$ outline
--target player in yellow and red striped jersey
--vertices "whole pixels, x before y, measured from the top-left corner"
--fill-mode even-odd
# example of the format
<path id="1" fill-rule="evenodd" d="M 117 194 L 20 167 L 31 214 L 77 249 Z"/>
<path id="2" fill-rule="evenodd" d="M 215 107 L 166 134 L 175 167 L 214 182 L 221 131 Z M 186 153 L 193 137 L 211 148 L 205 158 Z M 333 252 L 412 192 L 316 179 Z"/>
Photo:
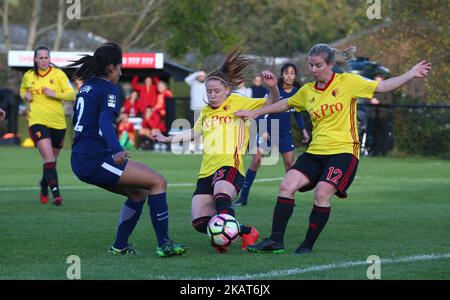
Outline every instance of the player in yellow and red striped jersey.
<path id="1" fill-rule="evenodd" d="M 255 111 L 241 111 L 235 115 L 247 118 L 254 118 L 260 115 L 285 111 L 293 107 L 298 111 L 307 110 L 313 122 L 312 141 L 305 153 L 299 156 L 296 162 L 287 173 L 281 183 L 273 217 L 272 232 L 270 237 L 257 244 L 249 246 L 248 250 L 254 252 L 284 253 L 284 234 L 295 204 L 294 195 L 296 191 L 302 192 L 315 188 L 313 208 L 309 218 L 309 226 L 304 240 L 294 253 L 299 254 L 311 252 L 315 242 L 328 220 L 331 210 L 331 199 L 334 194 L 342 198 L 346 197 L 346 191 L 353 181 L 358 164 L 359 154 L 359 142 L 357 133 L 356 98 L 372 98 L 374 92 L 385 93 L 393 91 L 414 78 L 425 77 L 431 69 L 431 64 L 424 61 L 420 62 L 407 72 L 402 75 L 380 82 L 369 80 L 356 75 L 347 73 L 335 74 L 332 67 L 336 64 L 346 67 L 347 61 L 351 59 L 356 48 L 352 47 L 345 51 L 340 51 L 325 44 L 318 44 L 311 49 L 308 56 L 309 68 L 316 80 L 303 86 L 295 95 L 290 98 Z"/>
<path id="2" fill-rule="evenodd" d="M 66 127 L 67 127 L 65 117 L 62 100 L 69 101 L 73 101 L 75 97 L 75 93 L 71 85 L 69 80 L 63 71 L 55 67 L 50 64 L 50 49 L 45 46 L 39 46 L 34 51 L 34 69 L 28 71 L 24 74 L 20 90 L 20 96 L 27 102 L 29 107 L 27 116 L 30 136 L 39 150 L 44 162 L 43 170 L 43 174 L 40 184 L 41 189 L 40 196 L 41 202 L 45 204 L 48 200 L 48 188 L 49 186 L 54 199 L 53 204 L 58 205 L 62 205 L 62 198 L 59 191 L 58 178 L 56 168 L 56 160 L 63 145 Z"/>
<path id="3" fill-rule="evenodd" d="M 249 137 L 249 122 L 233 115 L 239 110 L 251 110 L 260 108 L 268 104 L 274 103 L 280 99 L 275 75 L 267 70 L 262 73 L 265 85 L 269 87 L 270 93 L 268 98 L 256 99 L 245 97 L 238 94 L 231 93 L 232 87 L 237 86 L 244 81 L 244 72 L 254 61 L 241 55 L 244 51 L 237 46 L 229 51 L 222 67 L 208 75 L 206 82 L 206 87 L 209 105 L 203 108 L 194 128 L 176 136 L 166 137 L 160 134 L 155 134 L 154 138 L 161 142 L 169 142 L 176 143 L 193 139 L 203 136 L 204 152 L 196 188 L 192 200 L 192 220 L 193 226 L 197 231 L 207 234 L 207 226 L 212 216 L 223 213 L 234 216 L 234 210 L 232 206 L 232 201 L 238 194 L 243 184 L 244 176 L 243 156 L 247 148 Z M 260 235 L 254 227 L 240 224 L 241 248 L 246 249 L 247 245 L 254 244 Z M 226 248 L 215 246 L 217 252 L 225 252 Z"/>

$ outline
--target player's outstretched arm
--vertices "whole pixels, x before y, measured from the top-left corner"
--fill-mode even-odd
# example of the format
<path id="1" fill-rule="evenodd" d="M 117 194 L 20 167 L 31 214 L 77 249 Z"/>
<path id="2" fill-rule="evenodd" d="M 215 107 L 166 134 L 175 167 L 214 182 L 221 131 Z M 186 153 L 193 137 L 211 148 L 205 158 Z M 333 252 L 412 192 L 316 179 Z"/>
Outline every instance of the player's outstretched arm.
<path id="1" fill-rule="evenodd" d="M 431 69 L 431 63 L 427 62 L 428 61 L 423 60 L 405 73 L 399 76 L 395 77 L 379 82 L 375 92 L 382 93 L 386 93 L 395 90 L 400 87 L 404 84 L 415 78 L 421 78 L 426 77 Z"/>
<path id="2" fill-rule="evenodd" d="M 196 132 L 192 129 L 188 130 L 185 130 L 179 134 L 171 136 L 166 136 L 160 133 L 156 133 L 152 134 L 152 139 L 163 143 L 174 143 L 185 142 L 189 142 L 197 138 L 202 134 Z"/>
<path id="3" fill-rule="evenodd" d="M 257 110 L 241 110 L 237 111 L 234 115 L 239 117 L 243 117 L 245 119 L 254 119 L 261 115 L 264 115 L 270 113 L 277 113 L 286 111 L 290 109 L 290 107 L 288 104 L 288 99 L 284 99 L 286 100 L 277 101 L 277 102 L 273 104 L 267 105 Z"/>

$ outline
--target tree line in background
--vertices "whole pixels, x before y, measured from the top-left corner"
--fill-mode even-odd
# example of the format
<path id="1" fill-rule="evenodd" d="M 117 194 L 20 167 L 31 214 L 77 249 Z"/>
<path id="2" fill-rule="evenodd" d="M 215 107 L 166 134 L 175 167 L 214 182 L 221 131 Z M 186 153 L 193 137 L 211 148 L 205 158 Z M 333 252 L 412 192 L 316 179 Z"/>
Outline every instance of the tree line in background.
<path id="1" fill-rule="evenodd" d="M 120 44 L 125 51 L 163 51 L 168 58 L 193 68 L 201 68 L 206 58 L 223 53 L 233 44 L 240 43 L 248 48 L 249 53 L 267 57 L 294 57 L 309 50 L 312 45 L 319 42 L 334 43 L 339 49 L 353 44 L 359 47 L 357 54 L 380 62 L 391 69 L 393 75 L 403 71 L 420 58 L 428 58 L 433 64 L 433 73 L 428 81 L 427 96 L 431 97 L 433 102 L 448 103 L 448 81 L 450 70 L 449 62 L 448 5 L 448 0 L 381 0 L 381 19 L 367 19 L 367 10 L 370 5 L 367 1 L 355 0 L 316 0 L 312 1 L 293 0 L 136 0 L 0 0 L 0 16 L 2 20 L 3 42 L 3 53 L 10 49 L 10 29 L 12 25 L 22 25 L 27 31 L 27 39 L 23 47 L 30 51 L 46 37 L 47 45 L 54 50 L 68 50 L 62 41 L 65 36 L 76 31 L 89 33 Z M 67 18 L 67 10 L 76 2 L 80 3 L 79 19 Z M 75 51 L 93 50 L 77 45 Z"/>
<path id="2" fill-rule="evenodd" d="M 105 41 L 116 41 L 128 52 L 149 51 L 164 52 L 168 59 L 193 68 L 215 68 L 223 59 L 223 55 L 228 48 L 237 43 L 244 45 L 250 54 L 269 58 L 286 57 L 300 66 L 301 77 L 308 77 L 306 53 L 315 43 L 324 42 L 342 50 L 354 44 L 358 49 L 357 55 L 367 57 L 389 68 L 393 75 L 401 74 L 421 59 L 432 61 L 433 69 L 427 80 L 414 80 L 394 96 L 396 104 L 432 104 L 449 105 L 448 85 L 450 76 L 450 43 L 448 25 L 449 0 L 380 0 L 370 2 L 363 0 L 143 0 L 0 0 L 0 15 L 2 22 L 0 57 L 0 88 L 11 77 L 6 64 L 6 54 L 9 49 L 18 49 L 17 45 L 11 45 L 11 26 L 20 26 L 27 33 L 20 47 L 29 50 L 43 42 L 54 50 L 91 51 L 96 47 L 92 44 L 84 44 L 76 33 L 94 36 L 99 44 Z M 431 155 L 448 152 L 450 145 L 449 109 L 408 109 L 400 108 L 393 111 L 393 134 L 396 148 L 407 153 Z M 367 12 L 369 6 L 380 2 L 380 19 L 368 19 Z M 80 3 L 79 18 L 68 18 L 67 11 L 76 2 Z M 74 48 L 67 45 L 68 37 L 77 42 Z"/>

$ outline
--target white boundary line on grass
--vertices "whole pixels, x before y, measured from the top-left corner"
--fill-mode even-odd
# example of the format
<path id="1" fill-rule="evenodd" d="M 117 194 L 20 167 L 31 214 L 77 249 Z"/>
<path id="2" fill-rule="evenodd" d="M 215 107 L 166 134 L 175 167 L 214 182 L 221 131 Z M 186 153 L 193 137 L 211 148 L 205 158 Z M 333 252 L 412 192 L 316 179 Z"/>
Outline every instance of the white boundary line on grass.
<path id="1" fill-rule="evenodd" d="M 32 187 L 0 187 L 0 192 L 9 192 L 28 191 L 39 190 L 39 187 L 37 185 Z M 398 177 L 394 180 L 423 181 L 430 181 L 434 182 L 439 180 L 448 181 L 448 179 L 444 178 L 416 178 Z M 97 186 L 87 185 L 80 186 L 61 186 L 60 189 L 65 190 L 82 190 L 97 189 Z M 255 183 L 268 182 L 273 182 L 280 181 L 284 178 L 282 177 L 276 178 L 262 178 L 253 180 Z M 196 186 L 196 181 L 191 183 L 169 183 L 167 187 L 177 187 Z M 376 178 L 380 178 L 382 177 L 370 176 L 356 176 L 355 179 L 370 180 Z"/>
<path id="2" fill-rule="evenodd" d="M 37 190 L 41 189 L 37 186 L 33 186 L 35 187 L 0 187 L 0 192 L 8 192 L 29 191 Z M 61 186 L 60 189 L 63 190 L 82 190 L 97 189 L 98 187 L 91 185 L 85 185 L 81 186 Z M 193 182 L 191 183 L 170 183 L 169 182 L 168 187 L 178 187 L 195 186 L 197 182 Z M 269 182 L 280 181 L 284 178 L 280 177 L 278 178 L 267 178 L 255 179 L 254 181 L 255 183 L 262 182 Z"/>
<path id="3" fill-rule="evenodd" d="M 251 280 L 272 279 L 280 277 L 315 272 L 319 272 L 331 270 L 365 265 L 370 266 L 371 264 L 366 261 L 348 261 L 346 262 L 334 263 L 323 265 L 317 265 L 304 268 L 297 268 L 281 270 L 276 270 L 264 273 L 260 273 L 240 275 L 221 276 L 211 277 L 176 278 L 172 277 L 160 276 L 154 279 L 175 280 L 173 279 L 188 280 Z M 387 259 L 381 259 L 381 266 L 388 264 L 393 264 L 409 262 L 445 259 L 450 258 L 450 253 L 446 253 L 442 254 L 431 254 L 419 255 Z"/>

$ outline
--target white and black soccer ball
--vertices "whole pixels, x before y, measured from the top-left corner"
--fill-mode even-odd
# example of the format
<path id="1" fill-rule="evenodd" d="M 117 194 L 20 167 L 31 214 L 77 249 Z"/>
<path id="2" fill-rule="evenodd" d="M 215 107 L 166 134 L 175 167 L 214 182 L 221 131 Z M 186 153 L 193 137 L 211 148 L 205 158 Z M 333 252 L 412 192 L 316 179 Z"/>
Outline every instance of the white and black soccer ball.
<path id="1" fill-rule="evenodd" d="M 226 214 L 218 214 L 213 217 L 208 224 L 207 231 L 208 236 L 214 246 L 215 245 L 225 247 L 229 246 L 232 243 L 237 240 L 240 230 L 240 226 L 237 220 L 233 216 Z"/>

